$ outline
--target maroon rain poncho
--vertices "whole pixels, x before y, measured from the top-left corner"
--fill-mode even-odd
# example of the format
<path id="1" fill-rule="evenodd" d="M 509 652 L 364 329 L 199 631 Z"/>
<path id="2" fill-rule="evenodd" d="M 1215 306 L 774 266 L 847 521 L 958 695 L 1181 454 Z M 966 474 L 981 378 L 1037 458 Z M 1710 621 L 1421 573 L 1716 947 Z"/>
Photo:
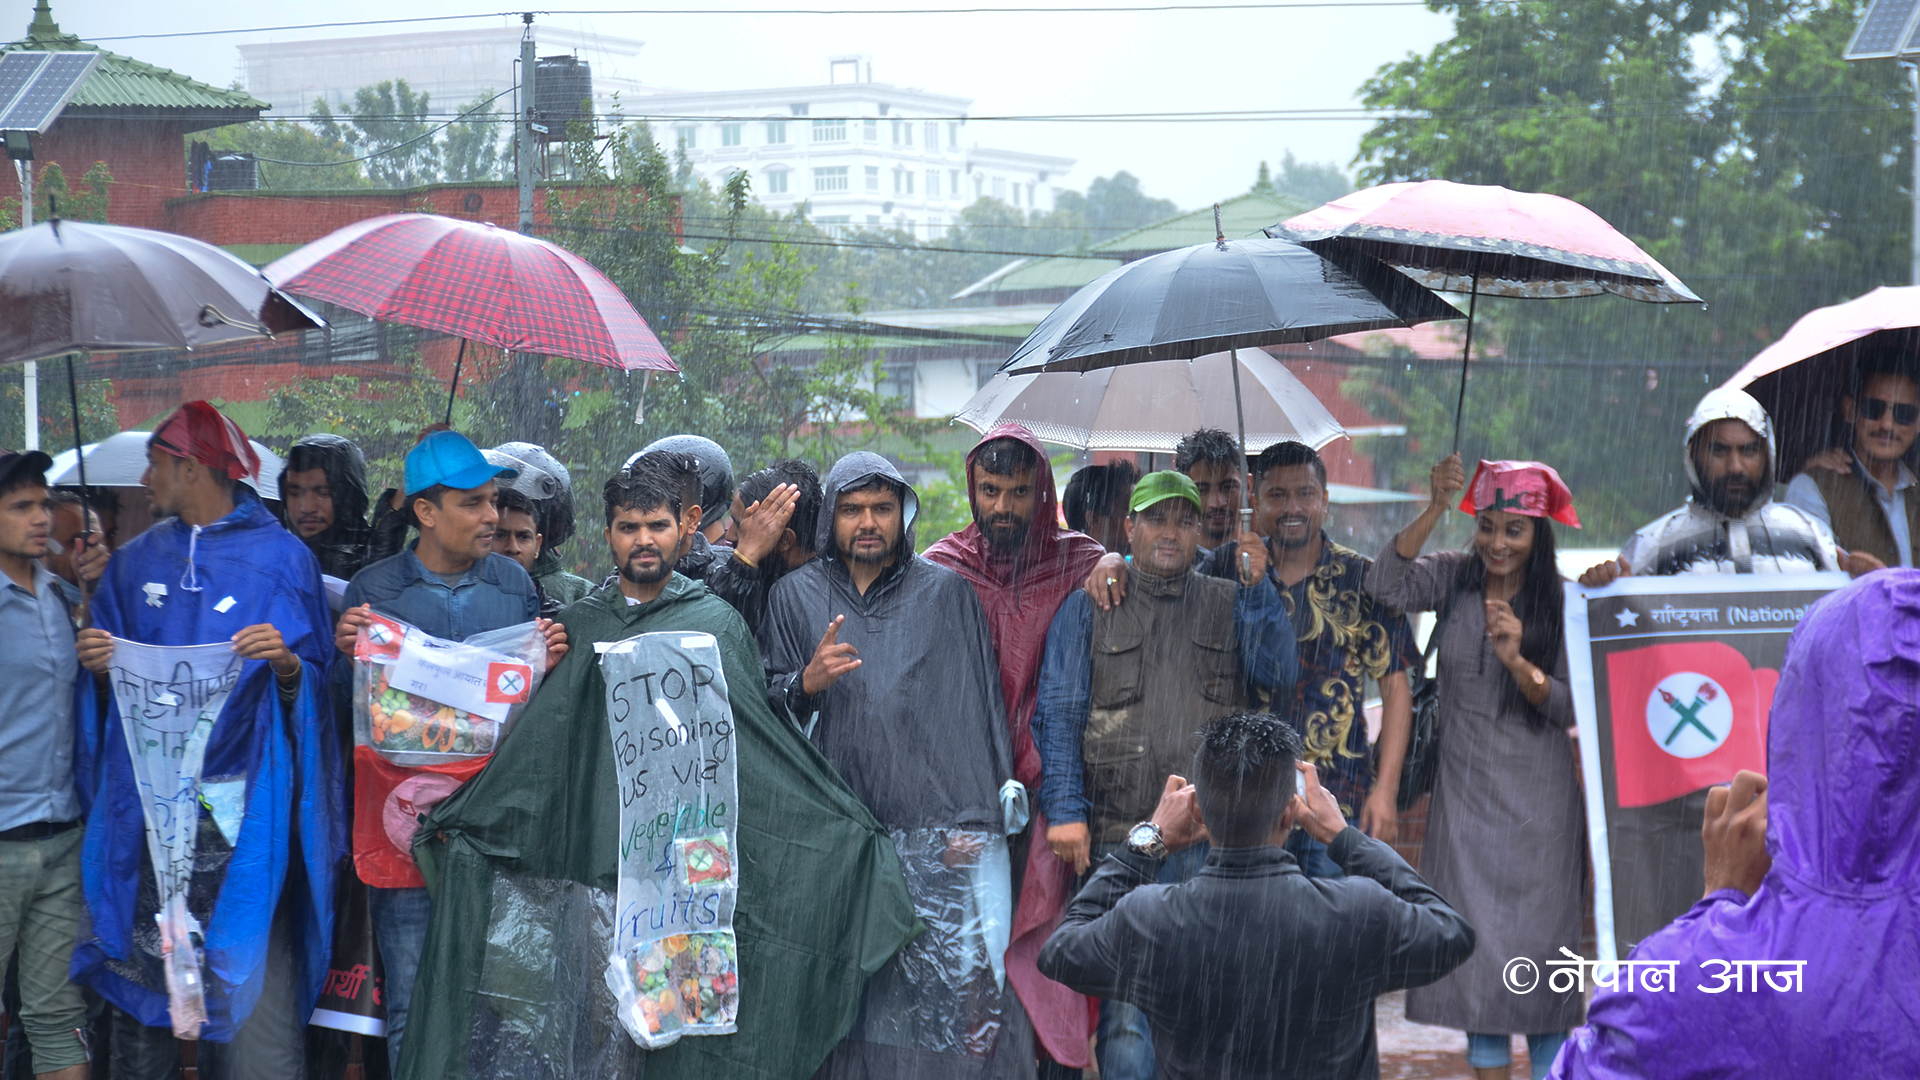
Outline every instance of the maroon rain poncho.
<path id="1" fill-rule="evenodd" d="M 976 459 L 984 445 L 1004 437 L 1018 440 L 1039 455 L 1034 513 L 1023 547 L 1010 559 L 993 552 L 977 522 L 935 543 L 924 556 L 961 574 L 973 585 L 985 610 L 997 652 L 1012 741 L 1016 778 L 1037 796 L 1042 764 L 1030 732 L 1047 632 L 1059 604 L 1083 582 L 1105 550 L 1092 538 L 1059 526 L 1055 486 L 1045 450 L 1036 435 L 1018 423 L 1003 423 L 988 431 L 967 457 L 970 504 Z M 1039 974 L 1035 964 L 1039 949 L 1058 924 L 1071 890 L 1071 868 L 1054 856 L 1045 841 L 1047 822 L 1036 810 L 1023 885 L 1017 906 L 1005 967 L 1041 1041 L 1053 1059 L 1072 1068 L 1088 1066 L 1089 1015 L 1083 996 Z"/>

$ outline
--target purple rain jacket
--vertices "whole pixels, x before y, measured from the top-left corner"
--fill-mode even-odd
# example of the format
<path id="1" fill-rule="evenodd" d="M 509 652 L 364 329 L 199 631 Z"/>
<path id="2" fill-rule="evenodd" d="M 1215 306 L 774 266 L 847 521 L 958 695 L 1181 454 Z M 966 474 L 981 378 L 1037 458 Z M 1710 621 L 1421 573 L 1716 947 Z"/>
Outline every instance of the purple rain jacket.
<path id="1" fill-rule="evenodd" d="M 1735 890 L 1716 891 L 1634 949 L 1630 960 L 1678 960 L 1674 992 L 1598 988 L 1586 1024 L 1567 1041 L 1550 1074 L 1557 1080 L 1788 1077 L 1798 1080 L 1891 1076 L 1912 1068 L 1920 1047 L 1920 1009 L 1912 994 L 1920 978 L 1920 681 L 1920 571 L 1897 569 L 1874 573 L 1818 602 L 1792 636 L 1770 718 L 1767 843 L 1773 866 L 1751 900 Z M 1784 992 L 1743 977 L 1745 989 L 1708 993 L 1733 973 L 1713 960 L 1805 960 L 1802 988 Z"/>

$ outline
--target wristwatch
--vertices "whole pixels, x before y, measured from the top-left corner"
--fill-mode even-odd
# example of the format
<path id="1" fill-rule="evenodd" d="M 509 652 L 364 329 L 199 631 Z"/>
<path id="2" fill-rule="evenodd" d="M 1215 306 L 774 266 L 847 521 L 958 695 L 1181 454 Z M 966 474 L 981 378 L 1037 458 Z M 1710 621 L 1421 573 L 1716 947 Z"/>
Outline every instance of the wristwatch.
<path id="1" fill-rule="evenodd" d="M 1136 825 L 1129 831 L 1126 846 L 1131 852 L 1155 859 L 1165 859 L 1169 853 L 1160 827 L 1149 820 Z"/>

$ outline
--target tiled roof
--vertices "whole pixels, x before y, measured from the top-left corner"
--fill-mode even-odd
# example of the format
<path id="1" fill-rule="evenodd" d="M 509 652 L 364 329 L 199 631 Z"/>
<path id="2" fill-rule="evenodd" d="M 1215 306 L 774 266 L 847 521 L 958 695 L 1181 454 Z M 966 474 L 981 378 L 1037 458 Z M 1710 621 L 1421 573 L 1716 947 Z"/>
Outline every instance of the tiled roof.
<path id="1" fill-rule="evenodd" d="M 52 19 L 46 0 L 42 0 L 25 38 L 0 47 L 0 51 L 100 51 L 102 60 L 68 104 L 68 115 L 100 114 L 112 110 L 211 112 L 230 114 L 219 117 L 221 123 L 251 118 L 271 106 L 244 92 L 217 88 L 164 68 L 101 49 L 61 30 Z"/>

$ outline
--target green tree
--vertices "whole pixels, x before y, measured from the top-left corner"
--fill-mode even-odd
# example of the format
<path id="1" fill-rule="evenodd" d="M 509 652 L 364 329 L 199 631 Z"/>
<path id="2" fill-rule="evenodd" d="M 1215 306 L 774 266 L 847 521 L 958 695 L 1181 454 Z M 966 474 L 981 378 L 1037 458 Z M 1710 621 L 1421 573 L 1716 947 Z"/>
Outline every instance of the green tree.
<path id="1" fill-rule="evenodd" d="M 446 128 L 441 149 L 442 177 L 448 183 L 467 183 L 499 180 L 504 178 L 504 167 L 507 163 L 503 141 L 506 125 L 499 123 L 500 113 L 492 103 L 496 95 L 490 88 L 481 91 L 474 101 L 461 108 L 458 119 Z"/>
<path id="2" fill-rule="evenodd" d="M 1334 162 L 1304 163 L 1297 160 L 1289 149 L 1280 160 L 1278 176 L 1274 175 L 1265 161 L 1260 163 L 1253 193 L 1294 196 L 1314 207 L 1354 191 L 1351 179 Z"/>
<path id="3" fill-rule="evenodd" d="M 71 190 L 64 170 L 58 162 L 50 161 L 35 166 L 34 203 L 34 222 L 49 220 L 56 208 L 61 219 L 105 223 L 108 218 L 112 186 L 115 182 L 105 163 L 101 161 L 94 162 L 83 176 L 84 191 Z M 15 197 L 0 202 L 0 230 L 11 230 L 20 227 L 20 199 Z"/>
<path id="4" fill-rule="evenodd" d="M 300 379 L 275 388 L 269 398 L 268 426 L 253 436 L 282 447 L 308 434 L 329 433 L 349 437 L 359 445 L 367 461 L 369 489 L 376 494 L 386 486 L 397 486 L 402 478 L 405 453 L 414 445 L 421 429 L 444 418 L 447 387 L 420 362 L 414 332 L 397 327 L 389 329 L 387 341 L 394 362 L 384 370 L 370 370 L 365 374 Z"/>
<path id="5" fill-rule="evenodd" d="M 275 120 L 237 124 L 208 131 L 206 141 L 212 150 L 252 153 L 260 160 L 258 164 L 261 188 L 275 191 L 360 189 L 372 186 L 360 163 L 349 160 L 357 156 L 353 148 L 336 133 L 327 136 L 305 123 Z"/>
<path id="6" fill-rule="evenodd" d="M 362 165 L 374 187 L 409 188 L 438 181 L 442 147 L 433 135 L 435 124 L 430 118 L 428 92 L 413 92 L 404 78 L 358 88 L 344 119 L 336 120 L 323 99 L 315 102 L 316 129 L 322 138 L 344 144 L 358 156 L 372 155 Z"/>
<path id="7" fill-rule="evenodd" d="M 1708 308 L 1661 308 L 1618 299 L 1480 302 L 1476 337 L 1497 343 L 1505 357 L 1478 368 L 1468 394 L 1462 451 L 1493 458 L 1538 457 L 1559 466 L 1581 501 L 1586 543 L 1614 541 L 1685 496 L 1676 448 L 1693 401 L 1806 311 L 1905 278 L 1911 96 L 1893 65 L 1848 64 L 1840 56 L 1864 5 L 1854 0 L 1821 5 L 1800 0 L 1592 0 L 1577 4 L 1464 1 L 1429 4 L 1454 16 L 1455 34 L 1426 54 L 1385 66 L 1360 89 L 1365 105 L 1392 114 L 1365 134 L 1357 162 L 1363 183 L 1436 178 L 1560 194 L 1595 210 L 1706 297 Z M 1367 380 L 1380 401 L 1405 410 L 1411 438 L 1391 482 L 1413 484 L 1450 442 L 1456 367 L 1398 364 Z"/>

